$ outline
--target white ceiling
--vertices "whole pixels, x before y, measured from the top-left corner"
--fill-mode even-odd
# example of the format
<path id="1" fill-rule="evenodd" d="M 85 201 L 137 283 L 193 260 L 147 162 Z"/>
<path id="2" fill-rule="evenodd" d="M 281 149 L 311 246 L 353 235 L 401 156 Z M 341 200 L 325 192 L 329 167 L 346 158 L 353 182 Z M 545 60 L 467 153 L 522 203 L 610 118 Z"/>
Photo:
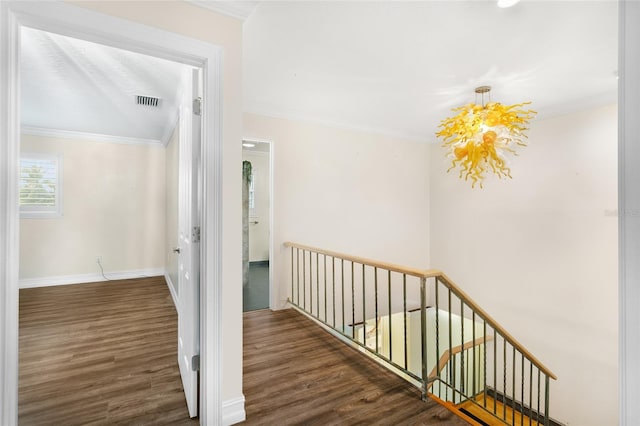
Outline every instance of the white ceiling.
<path id="1" fill-rule="evenodd" d="M 179 101 L 178 95 L 182 89 L 182 78 L 188 74 L 188 66 L 144 55 L 24 27 L 22 33 L 21 67 L 22 125 L 27 128 L 50 129 L 132 138 L 141 142 L 162 143 L 169 137 L 176 123 Z M 159 109 L 136 104 L 136 95 L 160 97 Z"/>
<path id="2" fill-rule="evenodd" d="M 375 131 L 431 142 L 440 120 L 450 114 L 450 108 L 474 101 L 474 88 L 481 85 L 492 85 L 492 100 L 508 104 L 529 101 L 542 118 L 615 102 L 617 94 L 617 3 L 612 1 L 524 1 L 509 9 L 499 9 L 494 1 L 267 2 L 261 2 L 244 24 L 244 111 Z"/>
<path id="3" fill-rule="evenodd" d="M 210 8 L 225 2 L 249 18 L 244 21 L 243 83 L 244 111 L 385 133 L 427 142 L 435 141 L 434 134 L 441 119 L 449 115 L 452 107 L 474 101 L 474 87 L 492 85 L 492 100 L 510 104 L 529 100 L 543 118 L 617 101 L 617 1 L 546 1 L 524 0 L 510 9 L 499 9 L 493 1 L 463 1 L 420 1 L 336 2 L 314 1 L 214 2 L 192 1 Z M 166 140 L 175 123 L 181 79 L 187 69 L 185 65 L 26 28 L 22 35 L 22 118 L 23 126 L 87 132 L 156 141 Z M 134 103 L 136 94 L 161 97 L 161 108 L 154 110 Z"/>

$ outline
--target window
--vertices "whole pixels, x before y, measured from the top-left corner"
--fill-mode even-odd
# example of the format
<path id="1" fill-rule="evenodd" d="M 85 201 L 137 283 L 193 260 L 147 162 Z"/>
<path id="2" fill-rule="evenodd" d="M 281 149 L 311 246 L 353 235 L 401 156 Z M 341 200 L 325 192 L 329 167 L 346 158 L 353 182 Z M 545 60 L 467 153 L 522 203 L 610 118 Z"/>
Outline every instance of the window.
<path id="1" fill-rule="evenodd" d="M 19 200 L 21 217 L 33 218 L 42 217 L 54 217 L 62 215 L 62 157 L 54 154 L 22 154 L 20 165 L 20 177 Z"/>

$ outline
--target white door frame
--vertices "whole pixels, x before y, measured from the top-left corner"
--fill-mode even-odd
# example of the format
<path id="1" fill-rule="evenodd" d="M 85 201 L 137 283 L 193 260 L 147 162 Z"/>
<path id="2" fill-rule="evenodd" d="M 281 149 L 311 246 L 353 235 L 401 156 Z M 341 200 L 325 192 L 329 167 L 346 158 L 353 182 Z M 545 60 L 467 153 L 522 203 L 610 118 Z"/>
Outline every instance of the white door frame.
<path id="1" fill-rule="evenodd" d="M 619 1 L 619 58 L 618 127 L 619 131 L 618 150 L 619 155 L 618 162 L 619 242 L 619 416 L 619 424 L 625 426 L 640 425 L 640 388 L 638 384 L 640 377 L 640 301 L 640 266 L 637 261 L 640 256 L 640 246 L 638 242 L 640 235 L 640 186 L 638 182 L 638 165 L 640 161 L 640 122 L 638 118 L 640 111 L 640 84 L 638 80 L 640 73 L 640 44 L 638 22 L 640 18 L 640 4 L 635 1 Z"/>
<path id="2" fill-rule="evenodd" d="M 19 83 L 20 27 L 25 26 L 113 46 L 202 68 L 204 83 L 202 153 L 201 266 L 200 275 L 201 310 L 200 323 L 201 334 L 200 423 L 216 425 L 221 423 L 221 279 L 222 257 L 221 236 L 222 181 L 222 48 L 199 40 L 66 4 L 57 2 L 13 2 L 1 1 L 0 6 L 0 321 L 0 424 L 9 426 L 17 424 L 18 414 L 18 281 L 19 247 L 18 167 L 20 147 L 20 106 Z"/>
<path id="3" fill-rule="evenodd" d="M 273 283 L 274 281 L 273 277 L 278 275 L 274 271 L 278 269 L 274 259 L 274 210 L 275 206 L 274 181 L 274 151 L 275 145 L 273 141 L 264 140 L 252 138 L 243 138 L 241 142 L 258 143 L 264 143 L 269 144 L 269 190 L 270 200 L 268 224 L 269 224 L 269 240 L 268 244 L 269 248 L 269 306 L 270 310 L 277 310 L 282 308 L 279 298 L 280 293 L 278 288 L 274 287 Z"/>

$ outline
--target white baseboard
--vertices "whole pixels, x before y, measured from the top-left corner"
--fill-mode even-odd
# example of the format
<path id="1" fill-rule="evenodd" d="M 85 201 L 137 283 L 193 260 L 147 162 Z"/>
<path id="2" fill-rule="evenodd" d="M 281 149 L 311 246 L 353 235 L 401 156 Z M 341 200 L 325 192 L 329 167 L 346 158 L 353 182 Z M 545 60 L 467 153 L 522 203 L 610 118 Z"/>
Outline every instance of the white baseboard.
<path id="1" fill-rule="evenodd" d="M 174 305 L 177 312 L 178 306 L 178 296 L 175 289 L 174 285 L 168 273 L 166 271 L 164 274 L 165 280 L 169 289 Z"/>
<path id="2" fill-rule="evenodd" d="M 245 400 L 244 396 L 228 400 L 222 402 L 222 424 L 225 426 L 236 424 L 246 420 L 246 415 L 244 407 Z"/>
<path id="3" fill-rule="evenodd" d="M 23 279 L 19 279 L 19 288 L 31 288 L 84 283 L 106 281 L 102 274 L 84 274 L 61 276 L 46 277 Z M 113 272 L 109 272 L 105 273 L 106 277 L 110 280 L 130 279 L 155 276 L 165 276 L 165 268 L 158 268 L 156 269 L 149 269 L 125 271 Z"/>

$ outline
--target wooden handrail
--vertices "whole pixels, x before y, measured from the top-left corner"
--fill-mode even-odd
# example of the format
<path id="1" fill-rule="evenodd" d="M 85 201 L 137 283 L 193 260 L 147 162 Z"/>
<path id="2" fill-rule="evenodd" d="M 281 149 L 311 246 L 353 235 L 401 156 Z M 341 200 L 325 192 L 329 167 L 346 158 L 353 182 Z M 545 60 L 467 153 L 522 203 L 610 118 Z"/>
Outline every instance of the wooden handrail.
<path id="1" fill-rule="evenodd" d="M 494 339 L 490 336 L 482 336 L 484 337 L 478 338 L 474 341 L 470 341 L 458 346 L 453 347 L 450 353 L 449 349 L 445 350 L 438 363 L 432 370 L 428 377 L 430 380 L 436 377 L 439 371 L 441 371 L 446 365 L 451 357 L 463 351 L 487 342 Z"/>
<path id="2" fill-rule="evenodd" d="M 443 273 L 438 270 L 426 270 L 411 268 L 395 264 L 360 257 L 313 247 L 290 242 L 284 242 L 285 247 L 292 247 L 324 255 L 374 267 L 404 274 L 420 278 L 427 278 L 439 276 Z"/>
<path id="3" fill-rule="evenodd" d="M 552 372 L 526 349 L 494 319 L 483 309 L 479 306 L 462 290 L 449 278 L 442 272 L 437 278 L 448 287 L 474 311 L 482 317 L 495 330 L 516 349 L 521 353 L 542 372 L 552 379 L 557 380 L 557 376 Z"/>
<path id="4" fill-rule="evenodd" d="M 477 313 L 498 333 L 533 364 L 543 373 L 552 379 L 557 380 L 557 376 L 552 372 L 534 356 L 483 309 L 472 300 L 466 293 L 441 271 L 433 269 L 426 270 L 411 268 L 399 265 L 336 252 L 290 242 L 285 242 L 283 246 L 296 248 L 348 261 L 404 274 L 420 278 L 436 278 L 450 289 L 468 306 Z"/>

